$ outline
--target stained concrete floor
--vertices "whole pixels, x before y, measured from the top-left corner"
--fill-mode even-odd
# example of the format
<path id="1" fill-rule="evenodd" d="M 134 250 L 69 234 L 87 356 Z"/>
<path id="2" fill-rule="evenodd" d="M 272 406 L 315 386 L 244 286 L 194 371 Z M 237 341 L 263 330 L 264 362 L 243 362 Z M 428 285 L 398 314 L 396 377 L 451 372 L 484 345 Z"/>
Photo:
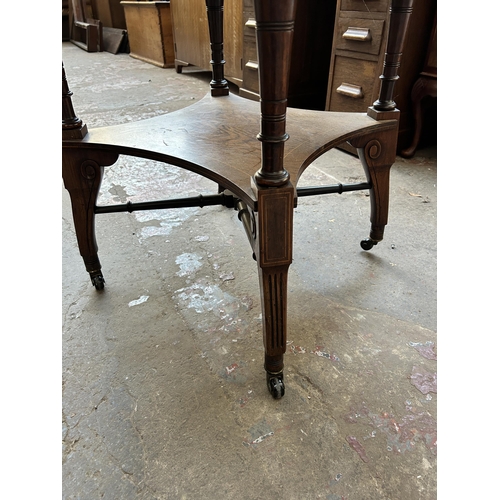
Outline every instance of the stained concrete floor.
<path id="1" fill-rule="evenodd" d="M 265 385 L 259 292 L 256 268 L 243 230 L 233 209 L 214 207 L 104 215 L 97 217 L 97 236 L 107 288 L 101 294 L 92 288 L 77 248 L 68 195 L 63 187 L 62 377 L 63 443 L 62 487 L 64 499 L 229 499 L 428 500 L 436 498 L 437 399 L 436 388 L 436 149 L 428 147 L 409 161 L 398 157 L 392 170 L 390 218 L 385 240 L 368 253 L 358 246 L 369 230 L 369 197 L 363 192 L 300 199 L 294 222 L 294 261 L 290 269 L 288 349 L 285 358 L 286 396 L 273 401 Z M 133 59 L 128 54 L 88 53 L 69 43 L 62 43 L 62 53 L 76 113 L 91 127 L 122 123 L 176 110 L 195 102 L 207 93 L 209 74 L 189 69 L 180 74 Z M 214 184 L 170 165 L 124 157 L 106 171 L 99 202 L 112 203 L 216 192 Z M 362 169 L 352 156 L 333 150 L 316 161 L 304 174 L 301 185 L 364 180 Z"/>

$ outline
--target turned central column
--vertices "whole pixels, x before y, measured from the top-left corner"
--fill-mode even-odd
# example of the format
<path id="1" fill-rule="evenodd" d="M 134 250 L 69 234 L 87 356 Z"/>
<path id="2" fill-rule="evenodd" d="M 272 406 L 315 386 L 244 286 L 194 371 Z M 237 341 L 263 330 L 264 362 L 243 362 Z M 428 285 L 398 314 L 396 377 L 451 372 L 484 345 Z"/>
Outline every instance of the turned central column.
<path id="1" fill-rule="evenodd" d="M 256 183 L 261 186 L 280 186 L 286 184 L 289 179 L 289 174 L 283 167 L 284 149 L 284 143 L 288 138 L 286 131 L 286 116 L 288 89 L 296 0 L 269 1 L 255 0 L 256 33 L 259 70 L 261 117 L 260 133 L 257 137 L 262 143 L 262 162 L 260 170 L 256 173 L 255 178 Z"/>

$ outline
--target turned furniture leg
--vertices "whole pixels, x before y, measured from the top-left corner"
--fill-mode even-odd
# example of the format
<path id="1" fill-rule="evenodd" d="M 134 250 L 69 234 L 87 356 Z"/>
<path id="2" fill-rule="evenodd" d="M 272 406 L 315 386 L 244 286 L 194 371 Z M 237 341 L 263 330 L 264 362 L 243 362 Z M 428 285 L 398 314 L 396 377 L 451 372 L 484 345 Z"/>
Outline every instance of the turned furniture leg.
<path id="1" fill-rule="evenodd" d="M 62 69 L 62 136 L 63 140 L 62 173 L 64 184 L 70 195 L 72 206 L 74 224 L 79 248 L 93 285 L 99 290 L 104 289 L 104 279 L 101 272 L 101 267 L 97 253 L 98 249 L 95 236 L 95 207 L 101 182 L 104 167 L 114 164 L 118 158 L 118 154 L 109 152 L 102 152 L 79 148 L 79 143 L 88 133 L 86 125 L 75 114 L 71 99 L 72 93 L 69 89 L 63 64 Z"/>
<path id="2" fill-rule="evenodd" d="M 369 238 L 362 241 L 361 245 L 364 250 L 369 250 L 383 239 L 384 230 L 388 220 L 389 192 L 389 178 L 390 168 L 395 161 L 397 142 L 399 115 L 393 96 L 396 83 L 399 78 L 398 71 L 400 66 L 405 37 L 412 10 L 413 0 L 392 0 L 390 9 L 391 15 L 386 51 L 384 59 L 383 73 L 380 77 L 381 83 L 379 91 L 379 97 L 367 111 L 368 116 L 376 120 L 397 120 L 395 127 L 371 137 L 364 137 L 350 142 L 356 148 L 364 168 L 368 181 L 372 186 L 370 190 L 371 212 L 371 229 Z"/>
<path id="3" fill-rule="evenodd" d="M 212 97 L 225 96 L 229 94 L 229 86 L 227 81 L 224 77 L 224 64 L 225 64 L 223 52 L 223 22 L 224 0 L 206 0 L 206 5 L 209 29 L 211 53 L 212 58 L 210 62 L 212 66 L 212 79 L 210 83 Z"/>
<path id="4" fill-rule="evenodd" d="M 284 395 L 285 389 L 283 378 L 283 359 L 286 348 L 287 316 L 287 287 L 288 269 L 292 261 L 292 242 L 294 191 L 293 187 L 289 182 L 286 186 L 278 188 L 257 188 L 258 206 L 254 251 L 258 263 L 263 323 L 263 338 L 265 350 L 265 366 L 268 388 L 274 398 L 279 399 Z"/>
<path id="5" fill-rule="evenodd" d="M 263 0 L 254 0 L 257 50 L 258 54 L 261 116 L 260 131 L 257 137 L 261 144 L 261 166 L 253 178 L 253 188 L 257 198 L 257 231 L 254 251 L 258 262 L 263 316 L 263 329 L 265 352 L 265 366 L 269 391 L 276 400 L 284 395 L 283 368 L 283 356 L 286 349 L 287 285 L 288 268 L 292 260 L 292 227 L 295 190 L 289 180 L 290 176 L 284 167 L 284 144 L 288 137 L 286 130 L 286 117 L 289 76 L 296 4 L 296 0 L 283 0 L 279 2 L 270 2 Z M 276 54 L 281 54 L 278 62 Z"/>
<path id="6" fill-rule="evenodd" d="M 98 248 L 95 236 L 95 207 L 103 174 L 104 166 L 112 165 L 119 158 L 116 153 L 94 152 L 67 148 L 63 148 L 62 173 L 65 187 L 68 191 L 71 199 L 73 218 L 79 249 L 92 282 L 97 290 L 102 290 L 104 286 L 104 281 L 98 256 Z"/>

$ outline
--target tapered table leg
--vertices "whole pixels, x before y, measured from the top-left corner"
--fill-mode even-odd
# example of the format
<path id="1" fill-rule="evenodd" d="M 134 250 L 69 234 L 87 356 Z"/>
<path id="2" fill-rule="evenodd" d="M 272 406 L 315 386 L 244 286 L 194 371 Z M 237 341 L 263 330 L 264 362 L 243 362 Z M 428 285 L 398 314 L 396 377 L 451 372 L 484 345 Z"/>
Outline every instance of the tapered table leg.
<path id="1" fill-rule="evenodd" d="M 286 350 L 287 318 L 287 291 L 288 269 L 292 261 L 292 242 L 294 191 L 292 184 L 288 183 L 284 186 L 277 188 L 257 188 L 258 200 L 258 206 L 255 241 L 254 247 L 259 269 L 259 273 L 263 323 L 263 336 L 265 351 L 265 367 L 269 389 L 274 398 L 280 399 L 284 394 L 283 367 L 283 356 Z"/>

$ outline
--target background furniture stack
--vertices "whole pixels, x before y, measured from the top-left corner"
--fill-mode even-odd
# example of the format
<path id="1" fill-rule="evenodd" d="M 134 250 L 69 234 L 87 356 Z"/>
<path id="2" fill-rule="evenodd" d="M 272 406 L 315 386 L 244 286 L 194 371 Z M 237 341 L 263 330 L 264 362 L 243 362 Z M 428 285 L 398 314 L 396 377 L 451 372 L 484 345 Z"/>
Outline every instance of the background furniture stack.
<path id="1" fill-rule="evenodd" d="M 387 38 L 390 0 L 298 0 L 290 73 L 288 98 L 290 107 L 335 111 L 364 111 L 377 98 L 384 54 L 382 48 Z M 255 40 L 255 17 L 252 0 L 226 0 L 224 25 L 225 37 L 224 49 L 226 78 L 239 87 L 240 95 L 258 100 L 258 65 Z M 414 133 L 411 92 L 423 66 L 436 12 L 436 0 L 415 2 L 403 51 L 404 55 L 395 90 L 395 99 L 401 112 L 398 145 L 398 150 L 407 147 L 412 141 Z M 172 0 L 171 6 L 176 70 L 181 73 L 183 66 L 193 65 L 209 71 L 208 28 L 204 22 L 205 10 L 204 2 L 197 0 Z"/>
<path id="2" fill-rule="evenodd" d="M 128 52 L 127 35 L 127 28 L 123 8 L 118 0 L 63 0 L 63 40 L 69 40 L 76 45 L 89 52 L 103 51 L 104 50 L 115 54 L 119 52 Z"/>
<path id="3" fill-rule="evenodd" d="M 170 1 L 122 1 L 121 4 L 124 10 L 128 32 L 130 48 L 130 56 L 136 58 L 163 68 L 169 68 L 174 66 L 174 48 L 172 35 L 171 12 L 171 8 Z"/>

